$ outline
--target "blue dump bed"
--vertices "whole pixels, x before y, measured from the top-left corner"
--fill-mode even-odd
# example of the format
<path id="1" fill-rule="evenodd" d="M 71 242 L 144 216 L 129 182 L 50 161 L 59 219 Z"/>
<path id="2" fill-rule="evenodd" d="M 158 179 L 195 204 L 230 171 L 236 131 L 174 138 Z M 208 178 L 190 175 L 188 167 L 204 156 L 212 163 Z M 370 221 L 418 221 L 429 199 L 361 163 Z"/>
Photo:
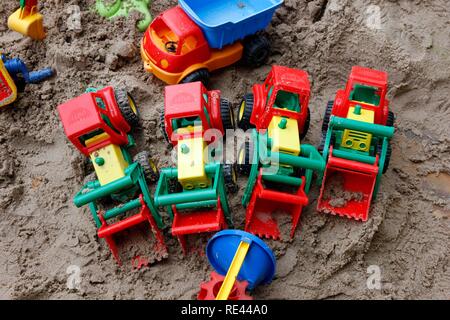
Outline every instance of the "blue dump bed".
<path id="1" fill-rule="evenodd" d="M 219 49 L 264 29 L 270 24 L 275 11 L 283 2 L 283 0 L 179 0 L 179 4 L 183 9 L 195 22 L 202 30 L 211 48 L 215 48 Z"/>

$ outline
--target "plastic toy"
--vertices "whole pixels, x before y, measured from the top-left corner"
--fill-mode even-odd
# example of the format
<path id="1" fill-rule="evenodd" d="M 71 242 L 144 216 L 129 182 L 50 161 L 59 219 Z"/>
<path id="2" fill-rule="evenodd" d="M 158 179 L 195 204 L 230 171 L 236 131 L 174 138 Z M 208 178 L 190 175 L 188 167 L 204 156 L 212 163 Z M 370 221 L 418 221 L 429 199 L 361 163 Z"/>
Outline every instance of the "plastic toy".
<path id="1" fill-rule="evenodd" d="M 20 0 L 20 8 L 11 15 L 8 19 L 8 28 L 36 40 L 40 40 L 44 39 L 46 35 L 44 30 L 43 21 L 43 17 L 38 11 L 38 0 Z"/>
<path id="2" fill-rule="evenodd" d="M 128 17 L 131 11 L 136 11 L 140 13 L 144 18 L 137 22 L 137 27 L 139 31 L 144 32 L 152 21 L 152 16 L 149 7 L 151 3 L 151 0 L 116 0 L 112 3 L 107 5 L 104 0 L 96 0 L 96 9 L 100 16 L 112 19 L 119 17 Z"/>
<path id="3" fill-rule="evenodd" d="M 207 141 L 204 134 L 209 130 L 216 129 L 222 136 L 227 129 L 235 129 L 234 118 L 228 100 L 222 98 L 219 90 L 207 91 L 201 82 L 169 86 L 165 90 L 165 109 L 161 117 L 162 131 L 168 142 L 177 147 L 177 168 L 170 168 L 162 169 L 155 196 L 155 205 L 164 207 L 173 219 L 172 234 L 178 238 L 184 252 L 187 253 L 186 235 L 207 232 L 214 232 L 233 225 L 231 214 L 227 199 L 227 190 L 232 192 L 237 191 L 235 167 L 229 164 L 222 165 L 220 161 L 215 160 L 222 152 L 221 147 Z"/>
<path id="4" fill-rule="evenodd" d="M 289 237 L 293 238 L 303 207 L 309 203 L 307 195 L 309 192 L 314 170 L 322 174 L 325 167 L 325 163 L 318 151 L 311 145 L 301 144 L 300 140 L 306 135 L 309 127 L 310 113 L 308 106 L 310 94 L 310 85 L 307 72 L 274 65 L 265 82 L 253 86 L 253 93 L 245 95 L 238 112 L 238 126 L 245 130 L 252 129 L 251 139 L 244 144 L 240 150 L 238 157 L 238 163 L 241 172 L 249 176 L 242 203 L 246 209 L 246 223 L 245 230 L 260 236 L 275 239 L 281 239 L 281 234 L 276 220 L 279 216 L 278 212 L 284 212 L 291 215 L 292 227 Z"/>
<path id="5" fill-rule="evenodd" d="M 130 133 L 131 129 L 138 124 L 139 119 L 137 108 L 132 97 L 124 89 L 114 90 L 111 86 L 100 90 L 91 89 L 86 93 L 59 106 L 58 111 L 68 138 L 78 150 L 91 159 L 94 167 L 95 173 L 76 195 L 73 201 L 77 207 L 88 205 L 98 230 L 98 237 L 105 239 L 115 259 L 120 266 L 121 262 L 116 244 L 114 240 L 114 235 L 130 228 L 148 222 L 157 242 L 155 252 L 158 260 L 167 256 L 167 252 L 162 235 L 159 229 L 164 227 L 162 219 L 152 200 L 147 183 L 158 181 L 158 171 L 147 151 L 139 153 L 133 159 L 128 150 L 136 145 Z M 112 208 L 108 209 L 103 205 L 105 201 L 113 202 Z M 127 217 L 119 220 L 125 213 Z"/>
<path id="6" fill-rule="evenodd" d="M 144 68 L 166 83 L 172 84 L 201 81 L 207 86 L 209 79 L 209 72 L 231 65 L 242 59 L 245 64 L 252 67 L 258 67 L 266 62 L 270 54 L 270 42 L 266 36 L 258 32 L 264 30 L 270 22 L 275 11 L 283 2 L 283 0 L 213 0 L 208 1 L 196 0 L 180 0 L 179 5 L 160 14 L 152 23 L 147 30 L 141 44 L 141 55 L 144 62 Z"/>
<path id="7" fill-rule="evenodd" d="M 275 257 L 272 251 L 262 240 L 255 236 L 246 232 L 238 230 L 224 230 L 213 236 L 208 243 L 206 251 L 207 256 L 210 263 L 215 270 L 211 275 L 211 281 L 201 284 L 201 289 L 198 295 L 198 300 L 251 300 L 252 298 L 247 293 L 262 284 L 267 284 L 271 283 L 275 273 L 276 265 Z"/>
<path id="8" fill-rule="evenodd" d="M 387 171 L 391 155 L 390 141 L 394 133 L 394 113 L 389 110 L 389 103 L 386 98 L 388 75 L 384 72 L 356 66 L 352 70 L 345 89 L 337 92 L 336 99 L 328 103 L 323 122 L 322 132 L 323 136 L 320 149 L 327 164 L 318 201 L 318 210 L 324 212 L 365 221 L 367 220 L 371 201 L 375 199 L 378 191 L 382 174 Z"/>
<path id="9" fill-rule="evenodd" d="M 18 91 L 23 91 L 26 84 L 35 84 L 43 81 L 53 76 L 54 72 L 50 67 L 39 71 L 30 72 L 23 61 L 17 58 L 7 59 L 5 55 L 1 55 L 0 64 L 0 107 L 8 105 L 14 102 L 17 98 Z"/>

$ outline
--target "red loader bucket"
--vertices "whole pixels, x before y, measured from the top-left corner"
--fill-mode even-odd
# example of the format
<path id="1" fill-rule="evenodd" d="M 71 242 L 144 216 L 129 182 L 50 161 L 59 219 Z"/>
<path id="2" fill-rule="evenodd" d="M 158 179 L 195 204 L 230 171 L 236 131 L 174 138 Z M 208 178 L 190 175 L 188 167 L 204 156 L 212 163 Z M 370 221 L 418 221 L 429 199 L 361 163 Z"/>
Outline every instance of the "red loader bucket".
<path id="1" fill-rule="evenodd" d="M 293 238 L 302 210 L 308 203 L 308 199 L 304 189 L 304 183 L 299 187 L 298 191 L 294 194 L 265 189 L 262 183 L 262 177 L 260 173 L 247 208 L 246 215 L 246 225 L 245 230 L 260 237 L 272 238 L 276 240 L 281 238 L 281 233 L 279 228 L 279 224 L 276 218 L 281 218 L 283 214 L 290 214 L 292 226 L 290 230 L 290 237 Z"/>
<path id="2" fill-rule="evenodd" d="M 334 157 L 330 155 L 325 171 L 317 208 L 318 212 L 329 213 L 335 215 L 344 216 L 358 220 L 367 221 L 370 206 L 378 172 L 378 166 L 358 162 Z"/>
<path id="3" fill-rule="evenodd" d="M 217 209 L 192 212 L 179 212 L 174 204 L 172 207 L 174 214 L 174 218 L 172 226 L 172 235 L 177 237 L 182 247 L 184 254 L 187 254 L 187 245 L 185 236 L 192 234 L 206 233 L 219 231 L 227 227 L 223 210 L 220 204 L 220 198 L 217 205 Z"/>

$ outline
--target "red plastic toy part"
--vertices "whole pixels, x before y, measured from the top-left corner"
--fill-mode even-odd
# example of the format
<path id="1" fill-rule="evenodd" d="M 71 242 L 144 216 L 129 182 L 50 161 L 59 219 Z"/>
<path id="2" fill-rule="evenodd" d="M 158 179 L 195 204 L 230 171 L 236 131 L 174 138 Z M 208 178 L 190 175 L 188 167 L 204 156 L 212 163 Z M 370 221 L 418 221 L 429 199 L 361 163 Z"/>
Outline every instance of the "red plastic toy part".
<path id="1" fill-rule="evenodd" d="M 129 217 L 113 224 L 108 225 L 105 219 L 101 215 L 100 217 L 102 224 L 98 231 L 98 238 L 104 238 L 108 245 L 114 257 L 119 265 L 122 265 L 117 246 L 114 240 L 114 235 L 123 231 L 131 228 L 145 222 L 148 222 L 151 230 L 154 235 L 156 240 L 156 244 L 153 252 L 155 252 L 155 259 L 158 261 L 168 257 L 167 247 L 166 247 L 163 236 L 158 227 L 148 207 L 145 203 L 141 194 L 140 198 L 141 206 L 140 213 Z"/>
<path id="2" fill-rule="evenodd" d="M 287 68 L 288 67 L 274 65 L 271 71 L 263 84 L 254 84 L 253 91 L 254 100 L 253 111 L 249 122 L 254 125 L 258 130 L 267 129 L 273 116 L 284 116 L 298 121 L 299 132 L 303 132 L 304 125 L 307 120 L 307 115 L 309 111 L 310 85 L 307 72 L 302 70 Z M 275 107 L 275 101 L 279 91 L 283 91 L 298 94 L 300 102 L 300 112 L 295 112 Z"/>
<path id="3" fill-rule="evenodd" d="M 281 235 L 278 224 L 274 216 L 280 211 L 280 217 L 289 214 L 291 218 L 292 225 L 289 237 L 293 238 L 304 206 L 308 205 L 309 201 L 304 189 L 304 181 L 295 194 L 290 194 L 285 192 L 281 192 L 264 188 L 262 180 L 262 169 L 261 169 L 251 198 L 246 211 L 246 222 L 245 231 L 252 233 L 262 238 L 270 238 L 277 240 L 281 238 Z"/>
<path id="4" fill-rule="evenodd" d="M 158 67 L 169 73 L 178 73 L 182 72 L 191 66 L 208 60 L 211 56 L 211 52 L 204 36 L 201 30 L 187 15 L 181 7 L 177 6 L 166 11 L 157 17 L 152 23 L 145 34 L 143 42 L 143 47 L 148 55 Z M 173 40 L 162 43 L 152 40 L 158 38 L 152 35 L 154 34 L 161 36 L 165 35 L 171 29 Z M 195 48 L 191 49 L 193 43 Z M 164 47 L 164 50 L 160 47 Z"/>
<path id="5" fill-rule="evenodd" d="M 174 218 L 172 226 L 172 235 L 178 238 L 180 244 L 185 255 L 188 253 L 188 246 L 186 240 L 186 235 L 215 232 L 228 228 L 226 223 L 224 213 L 220 203 L 220 198 L 218 201 L 216 210 L 192 212 L 188 214 L 178 212 L 175 205 L 173 206 Z"/>
<path id="6" fill-rule="evenodd" d="M 195 82 L 186 84 L 166 86 L 165 91 L 165 112 L 164 125 L 168 136 L 174 146 L 177 144 L 179 139 L 183 137 L 183 134 L 173 134 L 174 130 L 172 120 L 186 118 L 199 118 L 201 122 L 202 131 L 193 133 L 202 136 L 206 130 L 213 128 L 219 130 L 222 135 L 224 134 L 224 129 L 221 116 L 220 105 L 220 98 L 221 94 L 219 90 L 208 91 L 201 82 Z M 190 132 L 185 134 L 191 136 Z"/>
<path id="7" fill-rule="evenodd" d="M 199 300 L 215 300 L 225 278 L 226 277 L 222 276 L 215 272 L 212 272 L 210 278 L 209 282 L 202 283 L 200 287 L 200 291 L 197 298 Z M 248 285 L 247 281 L 238 281 L 236 280 L 228 300 L 232 300 L 236 301 L 239 300 L 253 300 L 253 298 L 246 294 L 247 289 Z"/>
<path id="8" fill-rule="evenodd" d="M 70 141 L 84 154 L 88 156 L 94 151 L 111 144 L 122 146 L 129 144 L 127 134 L 132 129 L 123 117 L 117 104 L 113 87 L 107 87 L 96 92 L 86 93 L 63 104 L 57 107 L 64 127 L 65 132 Z M 83 141 L 91 134 L 97 135 L 101 133 L 106 133 L 106 138 L 101 140 L 97 143 L 90 144 L 88 148 Z"/>
<path id="9" fill-rule="evenodd" d="M 335 157 L 332 156 L 332 148 L 331 146 L 330 154 L 324 176 L 317 207 L 317 211 L 328 213 L 358 220 L 367 221 L 374 190 L 379 169 L 377 164 L 372 165 Z M 347 193 L 357 195 L 356 199 L 352 198 L 344 199 L 345 205 L 341 206 L 329 202 L 334 201 L 326 195 L 327 190 L 333 189 L 338 188 Z M 331 184 L 338 182 L 335 187 Z"/>
<path id="10" fill-rule="evenodd" d="M 347 118 L 349 108 L 357 104 L 366 110 L 370 110 L 374 112 L 374 124 L 386 125 L 387 124 L 389 109 L 389 100 L 386 98 L 388 82 L 388 74 L 385 72 L 362 67 L 358 66 L 354 66 L 349 77 L 345 90 L 338 90 L 334 103 L 331 114 L 343 118 Z M 360 101 L 354 102 L 350 99 L 351 94 L 355 87 L 355 85 L 363 85 L 375 88 L 377 89 L 377 94 L 380 99 L 378 104 L 374 105 Z"/>

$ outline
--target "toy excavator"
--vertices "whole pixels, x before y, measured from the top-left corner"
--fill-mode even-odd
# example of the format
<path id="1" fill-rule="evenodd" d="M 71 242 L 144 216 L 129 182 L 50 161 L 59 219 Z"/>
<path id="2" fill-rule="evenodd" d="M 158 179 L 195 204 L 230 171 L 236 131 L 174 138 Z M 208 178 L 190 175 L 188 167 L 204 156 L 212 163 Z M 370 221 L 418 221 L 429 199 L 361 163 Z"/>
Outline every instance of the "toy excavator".
<path id="1" fill-rule="evenodd" d="M 155 204 L 165 208 L 173 220 L 172 227 L 172 234 L 178 238 L 185 254 L 187 253 L 186 235 L 219 231 L 233 225 L 227 198 L 227 192 L 237 192 L 235 166 L 227 164 L 223 165 L 216 157 L 222 152 L 221 147 L 207 141 L 206 135 L 209 130 L 214 130 L 223 136 L 226 130 L 235 129 L 234 119 L 229 101 L 221 98 L 218 90 L 208 91 L 201 82 L 190 83 L 165 87 L 165 109 L 161 116 L 161 124 L 163 133 L 167 141 L 177 148 L 177 167 L 161 169 L 160 178 L 155 195 Z"/>
<path id="2" fill-rule="evenodd" d="M 20 33 L 31 38 L 36 40 L 40 40 L 44 39 L 46 35 L 44 30 L 43 21 L 43 17 L 38 11 L 38 0 L 20 0 L 20 8 L 11 15 L 8 20 L 8 27 L 12 30 Z"/>
<path id="3" fill-rule="evenodd" d="M 327 164 L 318 201 L 318 211 L 365 221 L 367 220 L 371 201 L 375 199 L 379 188 L 382 175 L 388 170 L 391 154 L 390 140 L 394 133 L 394 113 L 389 110 L 389 102 L 386 98 L 388 75 L 384 72 L 356 66 L 352 70 L 348 81 L 345 90 L 339 90 L 334 101 L 329 101 L 324 117 L 322 129 L 322 141 L 319 147 Z"/>
<path id="4" fill-rule="evenodd" d="M 303 207 L 309 203 L 308 196 L 314 170 L 321 175 L 325 167 L 325 163 L 318 151 L 312 145 L 300 144 L 300 140 L 306 135 L 309 127 L 310 113 L 308 106 L 310 94 L 310 85 L 307 72 L 274 65 L 265 82 L 261 84 L 254 85 L 252 94 L 245 95 L 238 113 L 238 123 L 240 128 L 246 130 L 251 129 L 251 139 L 242 145 L 238 157 L 238 166 L 243 174 L 250 175 L 242 202 L 246 209 L 246 223 L 245 230 L 261 237 L 280 239 L 281 235 L 278 225 L 277 219 L 282 218 L 283 213 L 291 214 L 292 227 L 289 236 L 293 238 Z"/>
<path id="5" fill-rule="evenodd" d="M 18 91 L 23 91 L 26 84 L 35 84 L 43 81 L 53 76 L 54 72 L 51 68 L 42 69 L 42 70 L 31 72 L 30 73 L 26 65 L 22 60 L 17 58 L 7 59 L 5 55 L 1 55 L 0 64 L 0 107 L 8 105 L 14 102 L 17 98 Z"/>
<path id="6" fill-rule="evenodd" d="M 75 196 L 74 202 L 77 207 L 88 205 L 98 230 L 98 237 L 105 239 L 115 259 L 120 266 L 121 261 L 114 237 L 118 233 L 145 223 L 149 226 L 156 239 L 154 254 L 156 261 L 167 257 L 167 251 L 162 234 L 159 229 L 165 227 L 162 219 L 154 204 L 147 183 L 158 181 L 158 170 L 147 152 L 140 152 L 132 159 L 129 149 L 136 145 L 130 132 L 133 127 L 137 125 L 139 120 L 137 108 L 132 97 L 124 89 L 114 90 L 111 86 L 100 90 L 92 89 L 80 96 L 59 106 L 58 111 L 68 138 L 80 152 L 91 159 L 95 170 L 94 174 L 88 177 L 87 182 Z M 104 206 L 105 201 L 113 205 Z"/>

